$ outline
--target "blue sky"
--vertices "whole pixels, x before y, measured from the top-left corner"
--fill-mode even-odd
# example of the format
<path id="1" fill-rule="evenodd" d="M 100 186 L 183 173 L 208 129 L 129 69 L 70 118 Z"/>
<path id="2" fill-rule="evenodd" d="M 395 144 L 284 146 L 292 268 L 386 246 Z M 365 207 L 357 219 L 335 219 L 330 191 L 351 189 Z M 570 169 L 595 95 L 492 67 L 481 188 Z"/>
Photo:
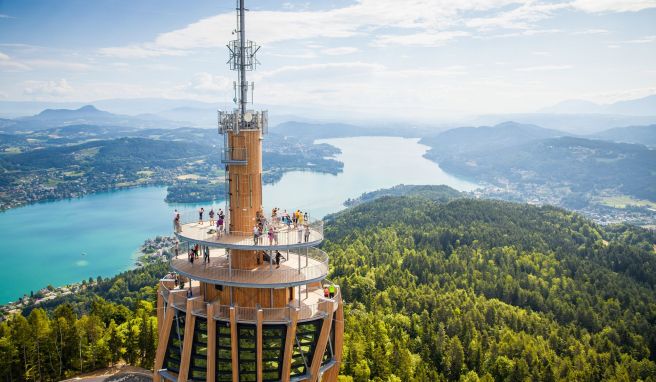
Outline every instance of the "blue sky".
<path id="1" fill-rule="evenodd" d="M 318 112 L 354 114 L 365 117 L 431 118 L 478 113 L 530 112 L 566 99 L 586 99 L 601 103 L 656 94 L 656 1 L 566 0 L 552 2 L 499 0 L 376 0 L 336 1 L 248 1 L 247 27 L 249 38 L 262 45 L 259 70 L 251 75 L 256 84 L 255 102 L 272 106 L 297 104 Z M 227 52 L 225 46 L 235 26 L 234 1 L 90 0 L 0 0 L 0 100 L 91 101 L 99 99 L 148 97 L 201 100 L 223 106 L 230 104 L 234 74 L 226 67 Z"/>

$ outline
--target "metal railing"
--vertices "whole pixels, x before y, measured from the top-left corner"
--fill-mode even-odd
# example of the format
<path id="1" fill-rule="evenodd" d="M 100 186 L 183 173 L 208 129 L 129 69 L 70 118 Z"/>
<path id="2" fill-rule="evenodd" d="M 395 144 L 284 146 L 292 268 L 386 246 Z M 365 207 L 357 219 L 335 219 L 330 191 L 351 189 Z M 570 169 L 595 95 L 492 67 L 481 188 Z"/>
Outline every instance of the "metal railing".
<path id="1" fill-rule="evenodd" d="M 291 311 L 298 308 L 298 321 L 306 321 L 318 318 L 323 317 L 324 313 L 321 309 L 321 302 L 310 304 L 303 304 L 302 302 L 300 307 L 291 303 L 287 306 L 276 308 L 260 308 L 263 313 L 263 323 L 286 323 L 291 321 Z M 207 318 L 207 304 L 213 304 L 213 317 L 215 320 L 228 321 L 230 318 L 230 305 L 222 305 L 216 302 L 206 302 L 202 299 L 202 295 L 191 299 L 191 313 L 196 316 Z M 236 319 L 237 322 L 246 323 L 256 323 L 258 307 L 246 307 L 234 306 Z M 186 312 L 187 300 L 186 294 L 174 292 L 174 300 L 173 304 L 176 309 Z M 333 301 L 332 311 L 334 312 L 338 307 L 338 303 L 341 298 L 340 289 L 337 288 Z M 317 293 L 316 289 L 313 293 Z"/>
<path id="2" fill-rule="evenodd" d="M 327 275 L 329 267 L 329 257 L 327 253 L 317 248 L 307 248 L 297 251 L 287 251 L 282 255 L 287 258 L 278 269 L 275 264 L 275 255 L 271 254 L 269 261 L 265 261 L 255 269 L 232 269 L 229 255 L 210 257 L 210 263 L 204 263 L 200 258 L 191 263 L 185 254 L 171 260 L 169 265 L 172 269 L 193 279 L 211 280 L 234 283 L 258 285 L 265 284 L 285 284 L 304 283 L 310 280 L 321 279 Z"/>
<path id="3" fill-rule="evenodd" d="M 228 232 L 229 222 L 224 221 L 224 230 L 220 233 L 215 225 L 209 225 L 208 211 L 204 211 L 202 223 L 198 213 L 186 211 L 181 213 L 180 226 L 174 229 L 180 238 L 195 241 L 201 241 L 215 244 L 255 247 L 263 249 L 267 247 L 274 247 L 297 246 L 304 243 L 315 243 L 323 240 L 323 232 L 324 224 L 322 220 L 318 220 L 296 224 L 286 224 L 277 219 L 267 225 L 267 230 L 257 237 L 253 231 L 246 232 L 232 231 Z M 269 235 L 268 228 L 273 232 Z"/>

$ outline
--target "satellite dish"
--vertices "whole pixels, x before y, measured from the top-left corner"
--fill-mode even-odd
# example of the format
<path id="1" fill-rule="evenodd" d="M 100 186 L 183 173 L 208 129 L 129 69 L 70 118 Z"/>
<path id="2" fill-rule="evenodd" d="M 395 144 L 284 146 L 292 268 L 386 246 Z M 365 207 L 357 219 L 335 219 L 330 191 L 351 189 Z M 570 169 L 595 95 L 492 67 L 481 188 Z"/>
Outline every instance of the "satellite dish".
<path id="1" fill-rule="evenodd" d="M 247 122 L 251 122 L 253 120 L 253 116 L 252 113 L 248 112 L 244 114 L 244 121 Z"/>

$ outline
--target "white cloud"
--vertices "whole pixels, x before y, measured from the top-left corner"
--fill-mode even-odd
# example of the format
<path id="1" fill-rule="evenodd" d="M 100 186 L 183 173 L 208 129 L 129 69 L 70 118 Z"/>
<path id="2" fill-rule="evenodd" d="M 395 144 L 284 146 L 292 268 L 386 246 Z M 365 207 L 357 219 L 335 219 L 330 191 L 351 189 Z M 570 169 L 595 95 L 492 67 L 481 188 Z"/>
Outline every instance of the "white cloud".
<path id="1" fill-rule="evenodd" d="M 157 44 L 137 44 L 120 47 L 113 47 L 101 48 L 99 51 L 101 55 L 126 59 L 139 59 L 163 56 L 177 56 L 186 55 L 185 51 L 177 49 L 166 49 L 156 45 Z"/>
<path id="2" fill-rule="evenodd" d="M 582 11 L 594 13 L 626 12 L 635 12 L 651 8 L 656 8 L 656 1 L 652 0 L 576 0 L 570 5 L 574 8 Z"/>
<path id="3" fill-rule="evenodd" d="M 6 14 L 0 14 L 0 19 L 6 19 L 15 18 Z"/>
<path id="4" fill-rule="evenodd" d="M 354 53 L 359 51 L 359 49 L 355 47 L 351 47 L 346 46 L 342 47 L 326 48 L 321 50 L 321 53 L 327 55 L 345 55 Z"/>
<path id="5" fill-rule="evenodd" d="M 442 45 L 451 40 L 460 37 L 465 37 L 470 35 L 470 33 L 462 31 L 447 31 L 443 32 L 431 32 L 402 35 L 384 35 L 377 37 L 373 44 L 375 46 L 382 47 L 390 45 L 407 45 L 431 47 Z"/>
<path id="6" fill-rule="evenodd" d="M 32 69 L 29 66 L 17 61 L 13 59 L 8 55 L 4 53 L 0 52 L 0 68 L 4 68 L 7 71 L 23 71 Z"/>
<path id="7" fill-rule="evenodd" d="M 582 35 L 601 34 L 608 34 L 609 32 L 608 30 L 600 28 L 595 28 L 591 29 L 588 29 L 575 32 L 573 32 L 573 34 L 578 35 Z"/>
<path id="8" fill-rule="evenodd" d="M 227 77 L 221 76 L 216 76 L 205 72 L 201 72 L 195 74 L 189 82 L 180 88 L 180 90 L 196 94 L 214 95 L 223 94 L 232 89 L 233 85 L 233 81 Z"/>
<path id="9" fill-rule="evenodd" d="M 25 81 L 23 90 L 26 95 L 37 96 L 64 96 L 72 93 L 73 89 L 65 78 L 58 81 Z"/>
<path id="10" fill-rule="evenodd" d="M 623 41 L 623 43 L 632 44 L 643 44 L 656 42 L 656 35 L 648 35 L 650 36 L 645 36 L 637 39 L 627 40 L 628 41 Z"/>
<path id="11" fill-rule="evenodd" d="M 570 65 L 543 65 L 539 66 L 533 66 L 517 68 L 514 70 L 521 72 L 528 72 L 549 71 L 553 71 L 564 70 L 572 68 L 572 66 Z"/>

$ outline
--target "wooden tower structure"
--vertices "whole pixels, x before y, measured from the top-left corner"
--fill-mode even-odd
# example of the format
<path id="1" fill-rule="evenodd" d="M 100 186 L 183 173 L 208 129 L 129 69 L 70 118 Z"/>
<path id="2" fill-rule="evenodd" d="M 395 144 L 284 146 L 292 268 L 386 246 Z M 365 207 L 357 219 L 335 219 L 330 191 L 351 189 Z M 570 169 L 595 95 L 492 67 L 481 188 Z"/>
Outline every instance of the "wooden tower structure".
<path id="1" fill-rule="evenodd" d="M 245 38 L 245 0 L 237 0 L 237 39 L 229 43 L 231 69 L 238 71 L 238 79 L 235 83 L 235 109 L 229 112 L 219 112 L 219 133 L 224 136 L 222 159 L 226 169 L 226 210 L 223 228 L 202 218 L 195 213 L 180 215 L 174 222 L 174 231 L 180 242 L 177 255 L 170 262 L 172 273 L 160 282 L 157 301 L 159 341 L 154 368 L 154 381 L 260 382 L 265 381 L 336 381 L 341 362 L 344 325 L 340 288 L 327 280 L 329 256 L 316 246 L 323 240 L 323 222 L 312 220 L 304 213 L 294 219 L 294 211 L 266 214 L 262 204 L 262 140 L 267 131 L 267 111 L 248 110 L 248 92 L 253 86 L 246 81 L 246 73 L 256 68 L 258 46 Z"/>

